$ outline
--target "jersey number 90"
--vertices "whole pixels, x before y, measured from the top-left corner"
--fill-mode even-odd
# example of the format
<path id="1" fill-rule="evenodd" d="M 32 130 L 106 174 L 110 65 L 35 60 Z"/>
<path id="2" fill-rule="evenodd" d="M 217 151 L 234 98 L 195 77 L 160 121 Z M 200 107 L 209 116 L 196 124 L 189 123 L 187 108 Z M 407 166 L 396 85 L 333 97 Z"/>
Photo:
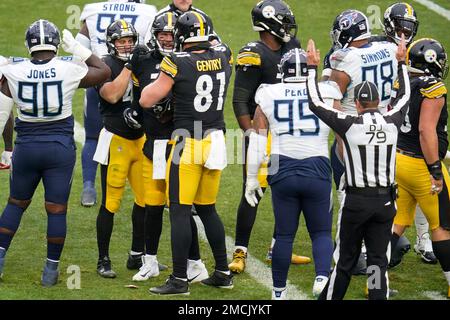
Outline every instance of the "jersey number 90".
<path id="1" fill-rule="evenodd" d="M 36 82 L 18 82 L 18 98 L 29 107 L 20 106 L 20 110 L 22 114 L 32 117 L 38 117 L 42 114 L 44 117 L 59 116 L 62 112 L 63 102 L 62 81 L 53 81 L 49 82 L 43 82 L 41 86 Z M 39 106 L 42 106 L 42 113 L 40 114 Z"/>

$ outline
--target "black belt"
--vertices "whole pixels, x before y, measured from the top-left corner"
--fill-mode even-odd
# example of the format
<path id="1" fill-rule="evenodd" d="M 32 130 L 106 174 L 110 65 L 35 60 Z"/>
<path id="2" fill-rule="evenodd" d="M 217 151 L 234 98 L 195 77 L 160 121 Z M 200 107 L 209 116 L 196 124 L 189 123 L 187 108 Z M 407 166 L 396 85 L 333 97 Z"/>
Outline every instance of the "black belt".
<path id="1" fill-rule="evenodd" d="M 387 195 L 391 194 L 393 188 L 389 187 L 365 187 L 361 188 L 355 187 L 351 187 L 347 186 L 345 190 L 347 194 L 353 194 L 367 196 L 374 196 Z"/>
<path id="2" fill-rule="evenodd" d="M 397 147 L 397 152 L 403 155 L 405 155 L 411 157 L 420 159 L 424 159 L 424 156 L 422 155 L 418 155 L 413 152 L 405 151 L 401 149 L 398 149 Z"/>

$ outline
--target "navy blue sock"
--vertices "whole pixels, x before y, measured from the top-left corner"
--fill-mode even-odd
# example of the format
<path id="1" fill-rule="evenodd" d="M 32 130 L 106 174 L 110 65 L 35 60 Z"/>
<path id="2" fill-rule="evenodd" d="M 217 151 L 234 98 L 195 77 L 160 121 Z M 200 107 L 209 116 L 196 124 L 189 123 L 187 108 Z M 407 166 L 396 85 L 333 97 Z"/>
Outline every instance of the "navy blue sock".
<path id="1" fill-rule="evenodd" d="M 59 261 L 60 259 L 63 248 L 67 230 L 66 216 L 66 212 L 55 214 L 48 214 L 47 240 L 47 259 L 55 261 Z"/>
<path id="2" fill-rule="evenodd" d="M 324 276 L 329 277 L 331 265 L 333 250 L 333 241 L 331 237 L 331 233 L 328 231 L 320 231 L 318 232 L 314 232 L 310 234 L 312 242 L 312 248 L 315 267 L 316 276 Z"/>
<path id="3" fill-rule="evenodd" d="M 98 163 L 93 160 L 93 158 L 97 145 L 98 140 L 94 139 L 86 139 L 85 144 L 82 151 L 82 166 L 83 182 L 90 181 L 95 182 Z"/>
<path id="4" fill-rule="evenodd" d="M 293 246 L 293 242 L 294 238 L 290 236 L 277 235 L 276 241 L 272 253 L 272 268 L 273 286 L 277 288 L 283 288 L 286 286 L 286 282 L 289 268 L 291 262 L 291 258 Z"/>
<path id="5" fill-rule="evenodd" d="M 24 210 L 16 205 L 9 203 L 4 210 L 2 215 L 0 218 L 0 247 L 4 248 L 6 252 L 9 247 L 15 232 L 16 232 L 20 224 L 20 222 L 24 212 Z"/>

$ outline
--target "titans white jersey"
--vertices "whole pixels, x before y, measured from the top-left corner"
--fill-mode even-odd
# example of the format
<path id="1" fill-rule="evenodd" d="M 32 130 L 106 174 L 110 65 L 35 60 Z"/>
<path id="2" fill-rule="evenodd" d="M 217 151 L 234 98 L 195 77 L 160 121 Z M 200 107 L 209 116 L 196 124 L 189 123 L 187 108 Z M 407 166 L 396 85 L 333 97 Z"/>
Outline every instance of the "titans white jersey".
<path id="1" fill-rule="evenodd" d="M 354 99 L 354 88 L 360 83 L 367 80 L 374 83 L 378 88 L 380 99 L 379 109 L 381 113 L 385 113 L 389 104 L 394 82 L 397 78 L 397 64 L 396 55 L 397 47 L 394 43 L 386 42 L 373 42 L 359 48 L 351 47 L 339 50 L 333 53 L 330 59 L 332 69 L 344 72 L 349 76 L 351 80 L 346 93 L 343 98 L 342 103 L 343 111 L 355 115 L 357 114 Z"/>
<path id="2" fill-rule="evenodd" d="M 91 44 L 91 49 L 93 53 L 100 57 L 108 53 L 105 41 L 106 28 L 113 22 L 120 19 L 123 19 L 133 24 L 139 34 L 139 42 L 144 44 L 144 38 L 148 30 L 152 24 L 157 11 L 156 6 L 130 2 L 101 2 L 97 3 L 87 4 L 84 8 L 80 18 L 81 21 L 86 23 L 89 33 Z"/>
<path id="3" fill-rule="evenodd" d="M 0 56 L 0 67 L 7 64 L 8 63 L 8 59 L 4 58 L 6 57 Z M 0 71 L 0 80 L 3 76 L 1 70 Z"/>
<path id="4" fill-rule="evenodd" d="M 19 120 L 26 122 L 50 122 L 64 119 L 72 115 L 72 98 L 81 81 L 86 75 L 88 71 L 88 66 L 82 61 L 74 57 L 56 57 L 45 64 L 32 63 L 29 59 L 17 58 L 11 58 L 8 65 L 0 66 L 0 71 L 8 81 L 8 85 L 13 99 L 17 107 Z"/>
<path id="5" fill-rule="evenodd" d="M 319 156 L 329 158 L 328 145 L 329 127 L 311 112 L 309 108 L 308 96 L 306 83 L 281 83 L 277 84 L 262 84 L 258 89 L 255 95 L 255 102 L 260 106 L 268 121 L 272 138 L 271 153 L 285 156 L 296 159 L 302 159 Z M 334 99 L 339 100 L 343 98 L 338 90 L 329 85 L 321 84 L 321 90 L 322 96 L 326 102 L 332 106 Z"/>

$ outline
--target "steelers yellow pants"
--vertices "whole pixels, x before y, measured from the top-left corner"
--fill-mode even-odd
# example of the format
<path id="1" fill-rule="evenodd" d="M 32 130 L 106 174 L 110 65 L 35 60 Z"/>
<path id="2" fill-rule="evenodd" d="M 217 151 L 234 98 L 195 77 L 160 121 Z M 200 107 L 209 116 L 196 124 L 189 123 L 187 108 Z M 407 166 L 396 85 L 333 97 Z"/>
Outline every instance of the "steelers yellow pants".
<path id="1" fill-rule="evenodd" d="M 191 204 L 208 205 L 215 204 L 219 189 L 221 174 L 221 170 L 210 170 L 204 166 L 208 158 L 211 145 L 211 140 L 209 135 L 201 140 L 190 138 L 180 137 L 176 137 L 175 144 L 172 148 L 168 162 L 166 173 L 166 181 L 167 183 L 166 192 L 169 203 L 174 203 L 184 205 L 193 205 Z"/>
<path id="2" fill-rule="evenodd" d="M 399 188 L 399 197 L 397 201 L 397 214 L 394 220 L 394 224 L 405 226 L 411 226 L 414 220 L 416 204 L 418 203 L 430 225 L 430 229 L 433 230 L 439 227 L 450 228 L 450 195 L 449 191 L 450 181 L 448 171 L 443 163 L 442 167 L 444 182 L 443 190 L 437 195 L 431 195 L 431 185 L 430 176 L 424 159 L 415 158 L 397 153 L 396 164 L 396 178 Z"/>
<path id="3" fill-rule="evenodd" d="M 143 180 L 145 192 L 145 205 L 152 206 L 161 206 L 166 204 L 166 181 L 162 179 L 157 180 L 153 179 L 153 161 L 145 156 L 143 158 Z"/>
<path id="4" fill-rule="evenodd" d="M 129 182 L 134 194 L 136 204 L 142 207 L 145 207 L 144 190 L 144 185 L 142 177 L 142 163 L 144 156 L 142 150 L 145 140 L 144 136 L 135 140 L 129 140 L 114 134 L 112 138 L 109 150 L 109 160 L 108 165 L 101 165 L 101 173 L 103 196 L 102 203 L 110 213 L 117 213 L 120 207 L 121 202 L 127 179 Z"/>

